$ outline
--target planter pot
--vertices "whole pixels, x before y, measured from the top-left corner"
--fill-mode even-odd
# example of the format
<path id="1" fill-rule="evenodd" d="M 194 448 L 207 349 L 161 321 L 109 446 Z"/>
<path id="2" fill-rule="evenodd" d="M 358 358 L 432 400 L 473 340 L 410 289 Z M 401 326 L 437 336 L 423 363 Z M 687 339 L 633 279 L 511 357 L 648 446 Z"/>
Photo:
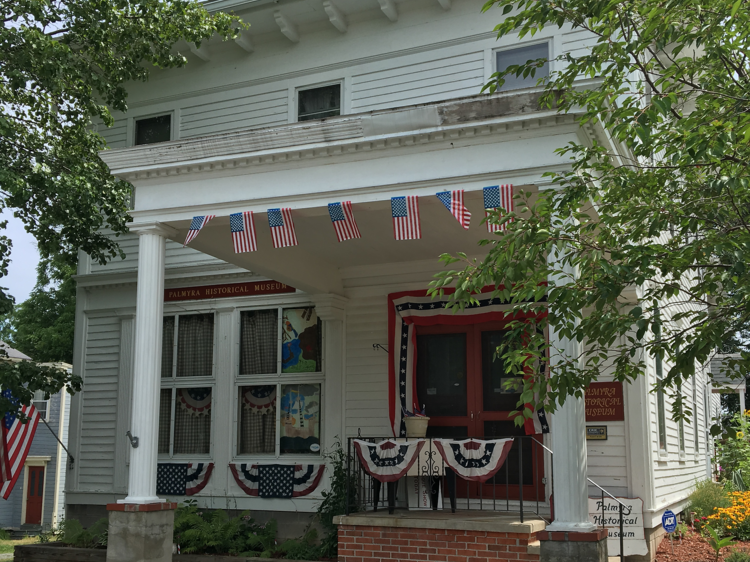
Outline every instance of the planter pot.
<path id="1" fill-rule="evenodd" d="M 406 437 L 426 437 L 426 433 L 430 417 L 423 417 L 415 416 L 413 417 L 405 417 L 404 419 L 406 427 Z"/>

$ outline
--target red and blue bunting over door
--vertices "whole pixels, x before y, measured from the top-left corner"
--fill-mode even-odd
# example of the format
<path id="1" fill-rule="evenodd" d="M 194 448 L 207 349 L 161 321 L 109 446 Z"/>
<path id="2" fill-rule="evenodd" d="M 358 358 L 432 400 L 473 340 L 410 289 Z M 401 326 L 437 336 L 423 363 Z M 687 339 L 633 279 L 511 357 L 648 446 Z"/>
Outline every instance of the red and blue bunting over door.
<path id="1" fill-rule="evenodd" d="M 523 384 L 521 377 L 515 378 L 506 373 L 503 360 L 494 354 L 504 337 L 503 322 L 490 322 L 460 326 L 450 325 L 416 326 L 416 394 L 430 419 L 427 437 L 459 439 L 473 437 L 490 439 L 526 435 L 524 428 L 516 426 L 510 414 L 516 410 Z M 522 455 L 524 500 L 544 500 L 544 458 L 538 445 L 532 447 L 531 439 L 523 439 L 523 445 L 517 438 L 502 468 L 480 488 L 478 484 L 458 480 L 458 498 L 467 493 L 472 497 L 518 499 L 520 478 L 519 447 Z M 542 438 L 540 434 L 535 436 L 541 443 Z"/>

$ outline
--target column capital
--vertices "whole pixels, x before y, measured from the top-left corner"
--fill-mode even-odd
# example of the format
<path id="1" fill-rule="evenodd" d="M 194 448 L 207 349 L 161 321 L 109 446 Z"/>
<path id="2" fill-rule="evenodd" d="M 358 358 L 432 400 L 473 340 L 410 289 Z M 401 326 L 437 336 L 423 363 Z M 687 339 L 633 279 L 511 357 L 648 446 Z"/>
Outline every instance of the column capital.
<path id="1" fill-rule="evenodd" d="M 323 320 L 332 320 L 343 321 L 345 315 L 347 303 L 349 299 L 338 295 L 337 294 L 320 294 L 312 295 L 312 300 L 316 308 L 316 313 L 319 318 Z"/>
<path id="2" fill-rule="evenodd" d="M 127 224 L 130 232 L 140 234 L 138 235 L 149 234 L 154 234 L 163 236 L 169 238 L 176 238 L 179 233 L 178 230 L 164 223 L 153 221 L 155 222 L 143 223 L 138 223 L 132 222 Z"/>

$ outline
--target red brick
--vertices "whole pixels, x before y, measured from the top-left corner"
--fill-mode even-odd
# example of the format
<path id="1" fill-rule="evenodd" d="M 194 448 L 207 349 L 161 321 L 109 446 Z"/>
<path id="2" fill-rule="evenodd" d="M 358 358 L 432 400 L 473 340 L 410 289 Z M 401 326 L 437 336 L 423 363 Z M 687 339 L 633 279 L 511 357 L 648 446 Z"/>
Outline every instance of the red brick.
<path id="1" fill-rule="evenodd" d="M 596 531 L 590 532 L 568 532 L 568 540 L 574 542 L 595 542 L 606 538 L 607 529 L 597 529 Z"/>
<path id="2" fill-rule="evenodd" d="M 465 557 L 461 556 L 450 556 L 450 554 L 447 558 L 448 562 L 466 562 Z"/>
<path id="3" fill-rule="evenodd" d="M 435 548 L 431 548 L 421 547 L 423 548 L 419 548 L 418 552 L 421 554 L 437 554 L 437 549 Z"/>
<path id="4" fill-rule="evenodd" d="M 447 556 L 437 555 L 433 555 L 429 558 L 430 562 L 447 562 Z"/>
<path id="5" fill-rule="evenodd" d="M 425 547 L 429 546 L 430 542 L 431 541 L 425 540 L 413 540 L 415 541 L 410 541 L 410 542 L 409 546 L 420 547 Z"/>
<path id="6" fill-rule="evenodd" d="M 497 539 L 494 537 L 488 536 L 486 537 L 478 537 L 475 541 L 479 544 L 496 544 Z"/>
<path id="7" fill-rule="evenodd" d="M 381 533 L 377 531 L 363 531 L 362 536 L 366 537 L 370 537 L 377 538 L 381 537 Z"/>
<path id="8" fill-rule="evenodd" d="M 399 552 L 404 553 L 417 553 L 418 551 L 419 550 L 415 547 L 408 546 L 404 546 L 400 547 Z"/>
<path id="9" fill-rule="evenodd" d="M 374 540 L 371 538 L 359 537 L 356 542 L 360 544 L 373 544 Z"/>
<path id="10" fill-rule="evenodd" d="M 499 538 L 501 539 L 497 539 L 497 544 L 508 545 L 516 546 L 517 544 L 517 539 Z"/>
<path id="11" fill-rule="evenodd" d="M 508 549 L 509 552 L 526 553 L 527 551 L 527 547 L 525 546 L 509 546 Z"/>

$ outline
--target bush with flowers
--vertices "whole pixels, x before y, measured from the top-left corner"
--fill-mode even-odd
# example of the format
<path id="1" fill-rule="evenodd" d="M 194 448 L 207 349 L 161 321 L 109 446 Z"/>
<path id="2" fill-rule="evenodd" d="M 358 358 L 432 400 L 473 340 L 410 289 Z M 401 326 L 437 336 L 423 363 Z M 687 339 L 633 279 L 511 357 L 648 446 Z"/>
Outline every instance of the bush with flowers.
<path id="1" fill-rule="evenodd" d="M 704 518 L 703 522 L 717 531 L 720 536 L 732 536 L 740 540 L 750 540 L 750 492 L 737 491 L 729 493 L 730 506 L 718 508 L 714 513 Z"/>
<path id="2" fill-rule="evenodd" d="M 715 461 L 718 466 L 718 474 L 719 480 L 725 482 L 738 491 L 743 491 L 750 488 L 750 410 L 732 416 L 728 430 L 723 437 L 718 441 Z"/>

